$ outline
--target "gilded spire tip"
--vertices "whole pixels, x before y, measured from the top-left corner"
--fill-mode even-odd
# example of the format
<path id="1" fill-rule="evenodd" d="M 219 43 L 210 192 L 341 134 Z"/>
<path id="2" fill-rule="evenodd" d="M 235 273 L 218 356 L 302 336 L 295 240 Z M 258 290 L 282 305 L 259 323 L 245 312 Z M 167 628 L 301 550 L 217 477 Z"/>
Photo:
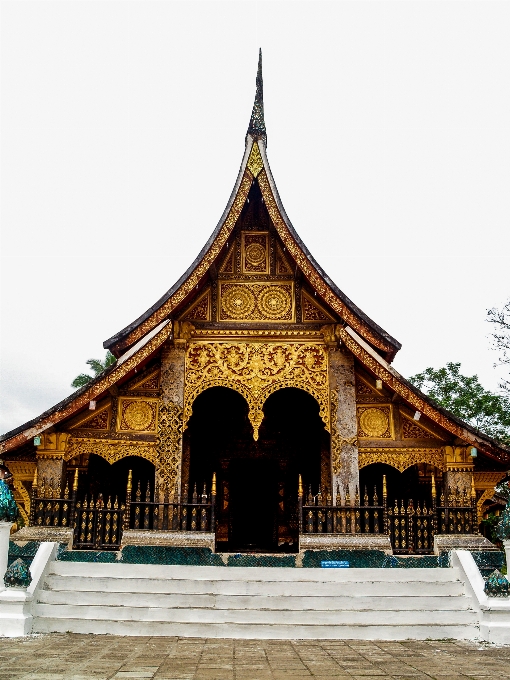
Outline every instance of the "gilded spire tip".
<path id="1" fill-rule="evenodd" d="M 264 117 L 263 89 L 262 66 L 262 52 L 259 48 L 259 57 L 256 81 L 256 91 L 254 103 L 250 121 L 247 133 L 256 139 L 262 139 L 267 146 L 267 138 Z"/>

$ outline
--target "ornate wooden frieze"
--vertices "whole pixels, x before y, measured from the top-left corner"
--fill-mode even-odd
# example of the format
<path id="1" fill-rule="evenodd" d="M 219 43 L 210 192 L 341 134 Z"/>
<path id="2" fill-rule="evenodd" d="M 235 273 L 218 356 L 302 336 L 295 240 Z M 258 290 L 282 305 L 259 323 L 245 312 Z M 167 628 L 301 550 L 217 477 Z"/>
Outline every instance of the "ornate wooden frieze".
<path id="1" fill-rule="evenodd" d="M 437 434 L 434 434 L 424 428 L 413 419 L 402 413 L 402 439 L 425 439 L 438 438 Z"/>
<path id="2" fill-rule="evenodd" d="M 144 458 L 148 460 L 158 467 L 158 459 L 156 442 L 125 441 L 102 439 L 85 439 L 72 437 L 69 443 L 66 452 L 65 460 L 70 460 L 79 455 L 89 454 L 95 454 L 101 456 L 111 464 L 123 458 L 130 456 L 136 456 Z"/>
<path id="3" fill-rule="evenodd" d="M 279 245 L 277 245 L 276 250 L 276 275 L 292 275 L 292 268 Z"/>
<path id="4" fill-rule="evenodd" d="M 141 376 L 135 379 L 131 380 L 127 388 L 128 392 L 137 391 L 157 391 L 159 387 L 160 370 L 158 365 L 156 368 L 152 367 L 144 372 Z"/>
<path id="5" fill-rule="evenodd" d="M 207 288 L 205 292 L 201 294 L 198 298 L 184 313 L 180 318 L 184 320 L 197 321 L 211 321 L 211 289 Z"/>
<path id="6" fill-rule="evenodd" d="M 242 231 L 241 236 L 241 271 L 243 274 L 262 275 L 270 273 L 269 264 L 269 232 Z"/>
<path id="7" fill-rule="evenodd" d="M 94 411 L 89 411 L 82 415 L 81 419 L 77 421 L 72 425 L 71 429 L 80 429 L 93 430 L 108 431 L 110 427 L 111 417 L 111 404 L 108 403 Z"/>
<path id="8" fill-rule="evenodd" d="M 120 397 L 118 401 L 117 431 L 122 432 L 157 432 L 158 399 L 141 399 L 126 397 Z"/>
<path id="9" fill-rule="evenodd" d="M 218 285 L 219 309 L 219 321 L 233 322 L 248 321 L 270 322 L 274 321 L 291 323 L 295 321 L 294 282 L 269 282 L 220 281 Z"/>
<path id="10" fill-rule="evenodd" d="M 303 322 L 308 323 L 330 323 L 335 320 L 313 297 L 303 290 L 301 295 L 302 317 Z"/>
<path id="11" fill-rule="evenodd" d="M 383 463 L 391 466 L 402 472 L 413 465 L 420 463 L 426 463 L 434 466 L 442 471 L 446 470 L 443 448 L 362 448 L 359 449 L 359 469 L 375 463 Z"/>
<path id="12" fill-rule="evenodd" d="M 393 428 L 393 422 L 391 410 L 391 406 L 387 405 L 373 406 L 374 405 L 364 406 L 357 405 L 358 432 L 359 438 L 382 439 L 394 439 Z"/>
<path id="13" fill-rule="evenodd" d="M 192 414 L 193 402 L 200 393 L 211 387 L 220 386 L 232 388 L 245 397 L 249 408 L 249 418 L 254 430 L 254 439 L 258 439 L 258 431 L 263 418 L 263 405 L 270 394 L 288 386 L 302 389 L 316 398 L 320 408 L 320 415 L 328 431 L 330 426 L 329 409 L 328 360 L 325 346 L 318 343 L 286 343 L 282 342 L 268 343 L 216 342 L 192 343 L 186 354 L 186 371 L 183 421 L 185 426 Z"/>

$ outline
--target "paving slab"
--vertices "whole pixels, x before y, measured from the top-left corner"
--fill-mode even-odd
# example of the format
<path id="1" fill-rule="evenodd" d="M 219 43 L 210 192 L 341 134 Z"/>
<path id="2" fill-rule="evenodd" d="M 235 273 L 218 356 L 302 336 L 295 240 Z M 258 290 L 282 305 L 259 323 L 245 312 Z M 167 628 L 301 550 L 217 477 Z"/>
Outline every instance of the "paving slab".
<path id="1" fill-rule="evenodd" d="M 346 680 L 380 680 L 385 677 L 394 680 L 510 680 L 510 648 L 475 642 L 443 640 L 390 642 L 384 641 L 280 640 L 241 640 L 225 639 L 128 637 L 54 633 L 15 639 L 0 638 L 0 680 L 117 680 L 133 678 L 160 680 Z"/>

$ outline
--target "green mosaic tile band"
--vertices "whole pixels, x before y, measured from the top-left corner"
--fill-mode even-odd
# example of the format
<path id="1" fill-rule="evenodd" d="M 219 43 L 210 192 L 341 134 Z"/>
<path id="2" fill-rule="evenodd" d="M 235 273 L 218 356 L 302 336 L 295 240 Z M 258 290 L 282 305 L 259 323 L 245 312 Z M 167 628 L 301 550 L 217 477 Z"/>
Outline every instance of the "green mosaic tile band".
<path id="1" fill-rule="evenodd" d="M 296 567 L 296 555 L 263 555 L 241 554 L 228 555 L 227 567 Z"/>
<path id="2" fill-rule="evenodd" d="M 176 565 L 205 566 L 224 566 L 221 556 L 212 552 L 210 548 L 193 548 L 161 546 L 125 546 L 122 551 L 120 561 L 124 563 L 137 564 L 153 564 Z"/>
<path id="3" fill-rule="evenodd" d="M 8 567 L 16 560 L 20 558 L 29 566 L 30 566 L 37 551 L 40 545 L 41 541 L 28 541 L 22 546 L 18 545 L 11 540 L 9 541 L 8 562 Z"/>
<path id="4" fill-rule="evenodd" d="M 503 551 L 472 551 L 471 554 L 480 571 L 481 575 L 487 580 L 494 570 L 501 570 L 501 569 L 505 563 L 505 555 Z"/>

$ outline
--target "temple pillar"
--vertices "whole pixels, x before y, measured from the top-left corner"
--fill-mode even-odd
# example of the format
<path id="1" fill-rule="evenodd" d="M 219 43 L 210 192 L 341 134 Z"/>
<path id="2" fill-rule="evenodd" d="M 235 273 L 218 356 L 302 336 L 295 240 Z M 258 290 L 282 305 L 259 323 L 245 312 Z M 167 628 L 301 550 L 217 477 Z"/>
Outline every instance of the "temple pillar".
<path id="1" fill-rule="evenodd" d="M 347 488 L 352 502 L 359 487 L 356 403 L 354 362 L 353 356 L 338 349 L 330 349 L 329 356 L 329 369 L 331 412 L 331 472 L 333 503 L 336 503 L 337 486 L 343 499 Z"/>
<path id="2" fill-rule="evenodd" d="M 471 491 L 474 467 L 473 459 L 470 454 L 471 447 L 461 446 L 445 446 L 446 471 L 444 478 L 444 488 L 445 496 L 459 494 L 471 496 Z"/>
<path id="3" fill-rule="evenodd" d="M 159 410 L 159 422 L 158 465 L 156 473 L 156 479 L 160 489 L 168 489 L 169 493 L 173 494 L 176 488 L 180 494 L 183 438 L 182 433 L 182 421 L 184 397 L 185 360 L 186 340 L 174 339 L 163 346 L 161 358 L 161 398 Z"/>
<path id="4" fill-rule="evenodd" d="M 37 447 L 37 451 L 36 455 L 38 479 L 40 484 L 44 480 L 46 483 L 51 484 L 55 487 L 65 485 L 65 474 L 66 470 L 65 457 L 67 442 L 70 436 L 68 433 L 55 432 L 51 433 L 44 433 L 39 436 L 41 442 Z"/>

